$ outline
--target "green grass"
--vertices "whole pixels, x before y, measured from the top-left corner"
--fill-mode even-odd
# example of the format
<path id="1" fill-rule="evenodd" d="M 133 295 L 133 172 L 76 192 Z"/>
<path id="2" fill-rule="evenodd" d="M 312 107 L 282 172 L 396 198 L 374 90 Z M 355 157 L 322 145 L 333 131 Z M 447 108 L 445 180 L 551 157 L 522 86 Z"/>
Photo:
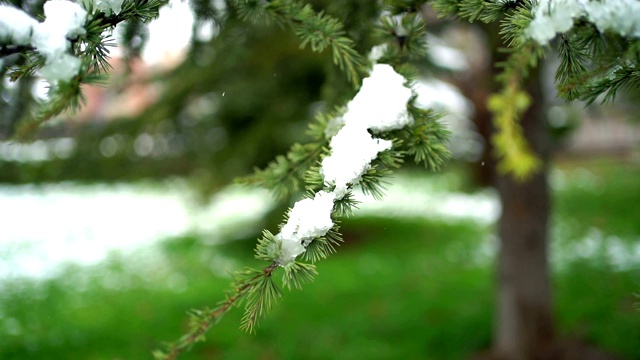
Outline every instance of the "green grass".
<path id="1" fill-rule="evenodd" d="M 554 203 L 558 220 L 583 229 L 583 234 L 591 227 L 597 228 L 606 233 L 613 234 L 626 238 L 633 237 L 640 238 L 640 164 L 601 159 L 597 160 L 567 163 L 562 166 L 564 182 L 563 190 L 558 193 Z"/>
<path id="2" fill-rule="evenodd" d="M 490 343 L 491 291 L 486 281 L 490 276 L 488 269 L 467 265 L 464 256 L 457 254 L 443 258 L 451 244 L 469 244 L 480 239 L 483 233 L 471 224 L 448 225 L 421 220 L 408 221 L 368 218 L 354 220 L 345 228 L 348 244 L 329 260 L 319 263 L 320 276 L 300 292 L 287 292 L 281 303 L 260 326 L 255 336 L 238 331 L 241 309 L 232 310 L 209 334 L 210 341 L 185 355 L 185 359 L 208 358 L 213 355 L 224 359 L 287 358 L 349 359 L 354 358 L 413 358 L 454 359 Z M 9 284 L 1 296 L 4 314 L 20 320 L 22 332 L 4 337 L 0 350 L 1 359 L 128 359 L 149 358 L 149 352 L 163 340 L 173 340 L 184 327 L 185 311 L 215 303 L 230 280 L 212 273 L 209 258 L 246 258 L 252 252 L 248 242 L 236 242 L 214 248 L 205 246 L 191 236 L 169 241 L 164 247 L 171 266 L 148 278 L 127 272 L 126 259 L 112 259 L 110 264 L 91 270 L 70 269 L 59 277 L 41 284 L 25 282 Z M 184 292 L 171 291 L 165 284 L 178 273 L 188 280 Z M 81 291 L 72 286 L 79 270 L 88 286 Z M 122 289 L 106 287 L 111 276 L 129 285 Z M 458 269 L 451 273 L 452 263 Z M 469 338 L 469 330 L 477 335 Z"/>
<path id="3" fill-rule="evenodd" d="M 492 229 L 466 222 L 450 223 L 420 219 L 393 219 L 369 217 L 347 219 L 342 223 L 347 242 L 329 259 L 318 263 L 319 277 L 301 291 L 285 292 L 284 298 L 260 325 L 255 336 L 238 331 L 242 309 L 233 309 L 209 332 L 207 342 L 196 346 L 180 359 L 464 359 L 490 346 L 493 305 L 493 267 L 490 259 L 477 259 L 476 252 Z M 25 280 L 0 283 L 0 359 L 149 359 L 151 351 L 165 341 L 175 340 L 185 328 L 186 311 L 215 304 L 230 283 L 226 272 L 253 264 L 253 241 L 236 241 L 212 247 L 196 236 L 185 236 L 164 241 L 159 250 L 131 257 L 113 256 L 105 263 L 89 268 L 71 267 L 44 283 Z M 622 271 L 602 261 L 584 259 L 565 264 L 554 278 L 558 325 L 562 335 L 576 337 L 628 359 L 640 359 L 640 312 L 633 307 L 639 300 L 633 294 L 640 291 L 640 266 Z M 637 241 L 640 235 L 636 220 L 640 218 L 640 209 L 626 204 L 640 183 L 640 173 L 614 165 L 596 172 L 601 186 L 596 192 L 583 190 L 571 168 L 566 170 L 567 185 L 556 194 L 556 224 L 566 221 L 562 242 L 579 241 L 584 234 L 580 222 L 601 217 L 602 222 L 590 224 L 606 233 Z M 618 199 L 606 211 L 602 211 L 603 199 Z M 618 170 L 625 170 L 626 177 L 619 176 Z"/>
<path id="4" fill-rule="evenodd" d="M 554 196 L 554 241 L 565 247 L 586 237 L 596 229 L 601 239 L 599 253 L 588 259 L 578 259 L 556 276 L 554 282 L 560 329 L 565 334 L 577 337 L 629 359 L 640 359 L 640 296 L 640 258 L 637 253 L 630 255 L 636 259 L 621 271 L 606 253 L 606 248 L 615 239 L 621 244 L 631 245 L 638 249 L 640 240 L 640 164 L 604 159 L 566 162 L 560 167 L 563 184 Z"/>

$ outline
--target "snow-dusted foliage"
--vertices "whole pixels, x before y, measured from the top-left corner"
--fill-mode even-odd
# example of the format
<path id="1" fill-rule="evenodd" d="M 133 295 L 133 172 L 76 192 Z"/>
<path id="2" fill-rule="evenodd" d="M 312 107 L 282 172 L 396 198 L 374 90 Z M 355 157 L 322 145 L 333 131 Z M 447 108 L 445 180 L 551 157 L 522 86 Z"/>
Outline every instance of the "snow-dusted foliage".
<path id="1" fill-rule="evenodd" d="M 67 81 L 80 72 L 81 60 L 67 53 L 71 44 L 69 40 L 85 33 L 83 26 L 86 20 L 87 13 L 79 4 L 64 0 L 52 0 L 44 3 L 45 21 L 41 23 L 30 17 L 22 11 L 9 5 L 0 5 L 0 39 L 6 39 L 20 45 L 31 45 L 46 58 L 45 65 L 41 70 L 41 75 L 54 84 L 62 80 Z"/>
<path id="2" fill-rule="evenodd" d="M 0 4 L 0 40 L 10 41 L 17 45 L 25 45 L 30 44 L 34 27 L 39 23 L 21 10 L 9 5 Z"/>
<path id="3" fill-rule="evenodd" d="M 382 132 L 401 128 L 412 122 L 407 112 L 407 103 L 411 96 L 411 90 L 403 86 L 406 80 L 389 65 L 385 64 L 376 64 L 369 78 L 364 79 L 362 87 L 358 93 L 348 105 L 348 111 L 343 115 L 346 123 L 361 124 L 369 129 Z"/>
<path id="4" fill-rule="evenodd" d="M 332 139 L 330 143 L 331 155 L 325 158 L 322 163 L 321 171 L 324 178 L 325 182 L 335 185 L 335 191 L 338 197 L 342 197 L 347 191 L 349 184 L 356 184 L 361 176 L 368 168 L 372 160 L 376 158 L 379 152 L 389 149 L 392 146 L 390 141 L 373 138 L 371 134 L 367 131 L 367 127 L 361 123 L 347 121 L 345 125 Z"/>
<path id="5" fill-rule="evenodd" d="M 331 216 L 336 196 L 334 192 L 319 191 L 313 199 L 304 199 L 297 202 L 292 209 L 287 222 L 275 238 L 282 243 L 281 252 L 278 260 L 283 265 L 287 264 L 305 251 L 305 247 L 313 238 L 325 235 L 334 225 Z"/>
<path id="6" fill-rule="evenodd" d="M 95 0 L 94 3 L 96 9 L 104 13 L 108 16 L 112 14 L 119 14 L 122 8 L 123 0 Z"/>
<path id="7" fill-rule="evenodd" d="M 323 160 L 321 169 L 325 182 L 335 185 L 335 191 L 338 197 L 342 197 L 346 193 L 348 184 L 356 184 L 361 176 L 368 168 L 372 160 L 376 158 L 378 152 L 389 149 L 391 145 L 390 141 L 373 138 L 367 130 L 380 131 L 387 131 L 401 128 L 411 123 L 412 119 L 407 112 L 407 103 L 411 97 L 412 93 L 410 89 L 404 86 L 405 79 L 393 70 L 391 66 L 384 64 L 376 64 L 369 78 L 364 79 L 362 88 L 347 107 L 347 112 L 343 115 L 344 127 L 331 139 L 330 146 L 332 151 L 330 155 Z"/>
<path id="8" fill-rule="evenodd" d="M 581 0 L 538 0 L 533 9 L 534 18 L 528 29 L 528 35 L 542 45 L 549 43 L 557 33 L 563 33 L 571 29 L 575 19 L 582 18 L 592 23 L 602 32 L 611 31 L 622 36 L 640 38 L 640 2 L 636 0 L 601 0 L 597 1 Z"/>
<path id="9" fill-rule="evenodd" d="M 369 168 L 379 152 L 390 149 L 392 145 L 391 141 L 373 137 L 369 131 L 380 132 L 398 129 L 410 124 L 413 120 L 407 111 L 407 105 L 412 95 L 411 90 L 403 85 L 406 80 L 389 65 L 378 64 L 373 67 L 370 77 L 364 79 L 361 89 L 347 106 L 347 110 L 337 123 L 344 124 L 330 141 L 331 154 L 322 161 L 321 171 L 326 185 L 334 190 L 318 192 L 313 199 L 304 199 L 296 203 L 289 214 L 289 219 L 275 239 L 281 243 L 279 263 L 284 266 L 303 253 L 308 242 L 314 238 L 325 235 L 334 225 L 331 219 L 334 203 L 346 195 L 350 188 L 358 183 L 361 177 Z"/>

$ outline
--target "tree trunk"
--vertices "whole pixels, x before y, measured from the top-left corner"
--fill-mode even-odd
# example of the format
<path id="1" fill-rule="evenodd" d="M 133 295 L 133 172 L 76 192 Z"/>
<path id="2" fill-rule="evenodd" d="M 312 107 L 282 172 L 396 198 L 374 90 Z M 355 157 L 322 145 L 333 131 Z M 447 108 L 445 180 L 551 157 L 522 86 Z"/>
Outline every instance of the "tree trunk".
<path id="1" fill-rule="evenodd" d="M 540 157 L 544 164 L 541 170 L 525 182 L 517 182 L 508 176 L 501 176 L 495 173 L 495 165 L 492 157 L 493 149 L 489 141 L 492 128 L 491 114 L 486 105 L 489 94 L 496 91 L 494 77 L 500 71 L 495 64 L 505 60 L 505 54 L 497 49 L 504 47 L 497 24 L 489 24 L 475 28 L 484 32 L 485 36 L 476 35 L 474 28 L 466 28 L 468 40 L 480 44 L 468 73 L 458 83 L 464 95 L 473 101 L 476 109 L 474 120 L 478 130 L 485 139 L 487 146 L 473 173 L 482 185 L 492 183 L 499 192 L 502 209 L 498 232 L 500 243 L 498 258 L 497 296 L 494 329 L 494 345 L 490 357 L 502 360 L 556 360 L 554 353 L 555 337 L 548 257 L 548 224 L 550 209 L 549 189 L 547 183 L 548 168 L 547 163 L 551 150 L 551 142 L 545 128 L 543 98 L 541 91 L 541 81 L 538 71 L 532 70 L 527 88 L 534 101 L 521 120 L 525 137 L 536 155 Z M 486 55 L 478 55 L 484 49 Z"/>
<path id="2" fill-rule="evenodd" d="M 555 338 L 548 257 L 548 222 L 550 210 L 549 188 L 547 182 L 548 169 L 547 165 L 550 149 L 550 141 L 544 125 L 540 78 L 534 71 L 528 89 L 534 100 L 532 106 L 523 117 L 521 123 L 527 140 L 534 151 L 544 162 L 543 169 L 525 182 L 519 182 L 508 176 L 497 176 L 496 186 L 500 196 L 502 207 L 498 233 L 500 241 L 498 260 L 497 308 L 495 326 L 495 353 L 500 359 L 514 360 L 553 359 L 553 346 Z"/>

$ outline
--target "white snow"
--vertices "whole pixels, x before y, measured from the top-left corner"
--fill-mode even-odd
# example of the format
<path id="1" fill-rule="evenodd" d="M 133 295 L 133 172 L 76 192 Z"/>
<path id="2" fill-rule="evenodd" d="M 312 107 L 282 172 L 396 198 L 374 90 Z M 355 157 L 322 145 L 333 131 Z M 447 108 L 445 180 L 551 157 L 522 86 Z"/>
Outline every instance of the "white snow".
<path id="1" fill-rule="evenodd" d="M 323 236 L 332 228 L 334 224 L 331 218 L 335 196 L 332 192 L 321 191 L 314 195 L 313 199 L 308 198 L 297 202 L 291 210 L 287 223 L 282 227 L 281 231 L 276 237 L 281 243 L 281 251 L 279 261 L 282 264 L 287 264 L 305 251 L 305 247 L 309 241 L 316 237 Z"/>
<path id="2" fill-rule="evenodd" d="M 387 49 L 387 44 L 385 43 L 386 44 L 382 44 L 374 46 L 371 50 L 368 56 L 368 59 L 374 64 L 376 64 L 380 58 L 382 58 Z"/>
<path id="3" fill-rule="evenodd" d="M 640 3 L 636 0 L 603 0 L 599 1 L 579 0 L 538 0 L 533 9 L 534 18 L 526 31 L 530 37 L 542 45 L 548 44 L 557 34 L 566 32 L 572 28 L 574 20 L 580 18 L 584 18 L 595 25 L 600 32 L 612 31 L 622 36 L 640 38 Z"/>
<path id="4" fill-rule="evenodd" d="M 375 64 L 371 76 L 363 80 L 363 85 L 352 101 L 349 102 L 344 118 L 346 123 L 359 123 L 366 126 L 366 128 L 377 131 L 387 131 L 404 127 L 414 120 L 407 114 L 407 104 L 412 94 L 410 89 L 404 86 L 406 79 L 395 71 L 389 64 Z"/>
<path id="5" fill-rule="evenodd" d="M 369 169 L 371 161 L 376 158 L 378 153 L 391 148 L 391 141 L 373 138 L 367 130 L 382 131 L 387 131 L 404 127 L 413 121 L 407 111 L 407 103 L 412 95 L 411 90 L 404 86 L 405 79 L 394 70 L 390 65 L 378 64 L 373 67 L 371 76 L 363 80 L 363 85 L 352 101 L 347 106 L 347 112 L 341 117 L 344 125 L 332 139 L 330 143 L 331 154 L 323 160 L 321 171 L 326 183 L 335 185 L 335 191 L 338 199 L 345 195 L 349 185 L 355 185 L 359 180 L 362 174 Z"/>
<path id="6" fill-rule="evenodd" d="M 79 73 L 81 64 L 81 60 L 66 53 L 70 46 L 70 42 L 66 38 L 73 38 L 86 32 L 83 27 L 86 20 L 87 13 L 79 4 L 64 0 L 51 0 L 44 3 L 45 21 L 35 26 L 31 41 L 33 46 L 37 48 L 39 52 L 47 58 L 44 66 L 41 71 L 41 75 L 54 85 L 59 81 L 64 80 L 68 80 Z"/>
<path id="7" fill-rule="evenodd" d="M 326 139 L 330 139 L 336 135 L 345 124 L 345 120 L 342 116 L 338 116 L 333 118 L 327 123 L 327 124 L 325 128 L 324 133 Z"/>
<path id="8" fill-rule="evenodd" d="M 112 14 L 117 14 L 121 12 L 123 0 L 96 0 L 94 4 L 96 9 L 104 13 L 108 16 Z"/>
<path id="9" fill-rule="evenodd" d="M 269 193 L 262 189 L 249 189 L 238 186 L 230 186 L 214 196 L 209 205 L 204 207 L 195 205 L 193 194 L 187 183 L 179 181 L 168 181 L 161 184 L 137 183 L 86 186 L 72 183 L 49 184 L 40 186 L 26 185 L 12 186 L 0 185 L 0 222 L 2 229 L 0 240 L 0 279 L 23 276 L 43 278 L 56 275 L 61 265 L 70 262 L 85 265 L 95 264 L 105 259 L 113 251 L 129 254 L 148 250 L 150 245 L 160 240 L 189 233 L 200 233 L 207 242 L 215 243 L 223 239 L 231 239 L 244 236 L 248 230 L 252 233 L 260 229 L 262 219 L 272 206 Z"/>
<path id="10" fill-rule="evenodd" d="M 309 198 L 298 201 L 292 209 L 289 216 L 289 220 L 282 229 L 280 235 L 285 238 L 293 238 L 306 239 L 324 235 L 334 225 L 330 217 L 335 196 L 332 192 L 321 191 L 314 195 L 313 199 Z"/>
<path id="11" fill-rule="evenodd" d="M 55 84 L 61 80 L 68 80 L 79 73 L 81 60 L 66 53 L 71 46 L 68 38 L 74 38 L 85 33 L 84 24 L 86 20 L 87 13 L 80 5 L 74 2 L 63 0 L 51 0 L 44 3 L 43 7 L 45 16 L 45 21 L 41 23 L 30 17 L 25 12 L 13 7 L 0 5 L 0 38 L 4 38 L 17 45 L 24 45 L 31 44 L 41 54 L 46 57 L 45 64 L 41 71 L 41 75 L 47 79 L 50 83 Z"/>
<path id="12" fill-rule="evenodd" d="M 86 20 L 87 12 L 77 3 L 65 0 L 50 0 L 44 3 L 43 8 L 46 20 L 38 25 L 44 30 L 58 32 L 64 36 L 73 37 L 86 33 L 83 27 Z"/>
<path id="13" fill-rule="evenodd" d="M 413 121 L 407 111 L 407 104 L 413 92 L 403 84 L 407 81 L 389 65 L 378 64 L 373 67 L 370 77 L 363 80 L 363 85 L 352 101 L 348 104 L 345 114 L 330 123 L 331 129 L 327 134 L 334 132 L 335 128 L 342 125 L 330 142 L 331 154 L 322 160 L 321 173 L 326 185 L 335 186 L 332 192 L 321 191 L 315 195 L 314 199 L 305 199 L 296 203 L 291 211 L 289 219 L 275 239 L 282 245 L 278 263 L 284 266 L 304 252 L 308 240 L 324 235 L 334 226 L 330 216 L 333 208 L 334 200 L 343 198 L 352 186 L 357 184 L 379 152 L 390 149 L 392 145 L 391 141 L 372 137 L 368 130 L 381 132 L 402 128 Z"/>
<path id="14" fill-rule="evenodd" d="M 12 6 L 0 4 L 0 40 L 8 40 L 17 45 L 26 45 L 30 43 L 31 35 L 33 31 L 33 28 L 38 22 L 23 11 Z"/>
<path id="15" fill-rule="evenodd" d="M 78 74 L 82 63 L 80 59 L 69 54 L 63 53 L 61 55 L 49 58 L 41 69 L 40 74 L 51 83 L 56 83 L 60 81 L 67 80 Z"/>
<path id="16" fill-rule="evenodd" d="M 78 4 L 63 0 L 52 0 L 44 3 L 44 11 L 46 18 L 44 22 L 35 25 L 31 40 L 32 45 L 37 48 L 38 52 L 47 57 L 48 61 L 52 61 L 64 54 L 70 48 L 70 43 L 66 37 L 73 37 L 84 33 L 83 25 L 86 19 L 86 11 L 81 8 Z"/>
<path id="17" fill-rule="evenodd" d="M 595 24 L 600 31 L 610 30 L 624 36 L 640 37 L 640 3 L 636 0 L 605 0 L 601 1 L 593 1 L 588 3 L 587 12 L 589 20 Z"/>
<path id="18" fill-rule="evenodd" d="M 321 172 L 326 183 L 335 184 L 335 191 L 340 198 L 346 194 L 349 184 L 355 185 L 359 180 L 362 174 L 366 172 L 370 167 L 371 161 L 375 159 L 378 153 L 391 148 L 391 142 L 386 140 L 374 139 L 364 126 L 360 124 L 347 123 L 331 140 L 330 145 L 332 152 L 322 162 Z"/>

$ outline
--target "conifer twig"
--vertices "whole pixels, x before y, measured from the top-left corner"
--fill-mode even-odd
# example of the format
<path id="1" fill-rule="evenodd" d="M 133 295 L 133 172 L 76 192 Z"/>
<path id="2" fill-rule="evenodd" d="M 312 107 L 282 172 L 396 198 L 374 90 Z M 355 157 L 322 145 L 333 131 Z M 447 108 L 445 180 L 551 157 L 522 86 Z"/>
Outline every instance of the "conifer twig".
<path id="1" fill-rule="evenodd" d="M 262 270 L 250 273 L 253 275 L 246 279 L 239 280 L 235 283 L 235 287 L 233 295 L 227 297 L 224 301 L 220 302 L 215 310 L 195 310 L 190 313 L 191 317 L 190 331 L 175 343 L 169 345 L 166 353 L 159 350 L 154 351 L 154 357 L 159 360 L 175 360 L 183 351 L 187 350 L 194 344 L 200 341 L 204 341 L 204 336 L 211 326 L 237 303 L 249 295 L 254 287 L 260 284 L 259 279 L 267 277 L 271 277 L 273 272 L 277 269 L 278 264 L 274 262 Z M 254 317 L 251 319 L 255 322 L 258 319 Z"/>
<path id="2" fill-rule="evenodd" d="M 355 48 L 353 40 L 345 35 L 344 26 L 339 20 L 328 15 L 323 12 L 315 12 L 311 6 L 300 1 L 292 0 L 258 3 L 254 1 L 242 0 L 234 0 L 240 15 L 243 19 L 253 21 L 271 21 L 282 24 L 288 24 L 301 41 L 300 47 L 305 48 L 308 44 L 314 52 L 321 52 L 330 47 L 333 54 L 333 61 L 340 69 L 344 71 L 347 77 L 356 87 L 360 84 L 361 76 L 366 71 L 367 61 Z"/>
<path id="3" fill-rule="evenodd" d="M 24 45 L 10 46 L 4 45 L 0 47 L 0 58 L 6 57 L 12 55 L 25 52 L 29 50 L 33 50 L 34 49 L 32 46 L 28 45 Z"/>

